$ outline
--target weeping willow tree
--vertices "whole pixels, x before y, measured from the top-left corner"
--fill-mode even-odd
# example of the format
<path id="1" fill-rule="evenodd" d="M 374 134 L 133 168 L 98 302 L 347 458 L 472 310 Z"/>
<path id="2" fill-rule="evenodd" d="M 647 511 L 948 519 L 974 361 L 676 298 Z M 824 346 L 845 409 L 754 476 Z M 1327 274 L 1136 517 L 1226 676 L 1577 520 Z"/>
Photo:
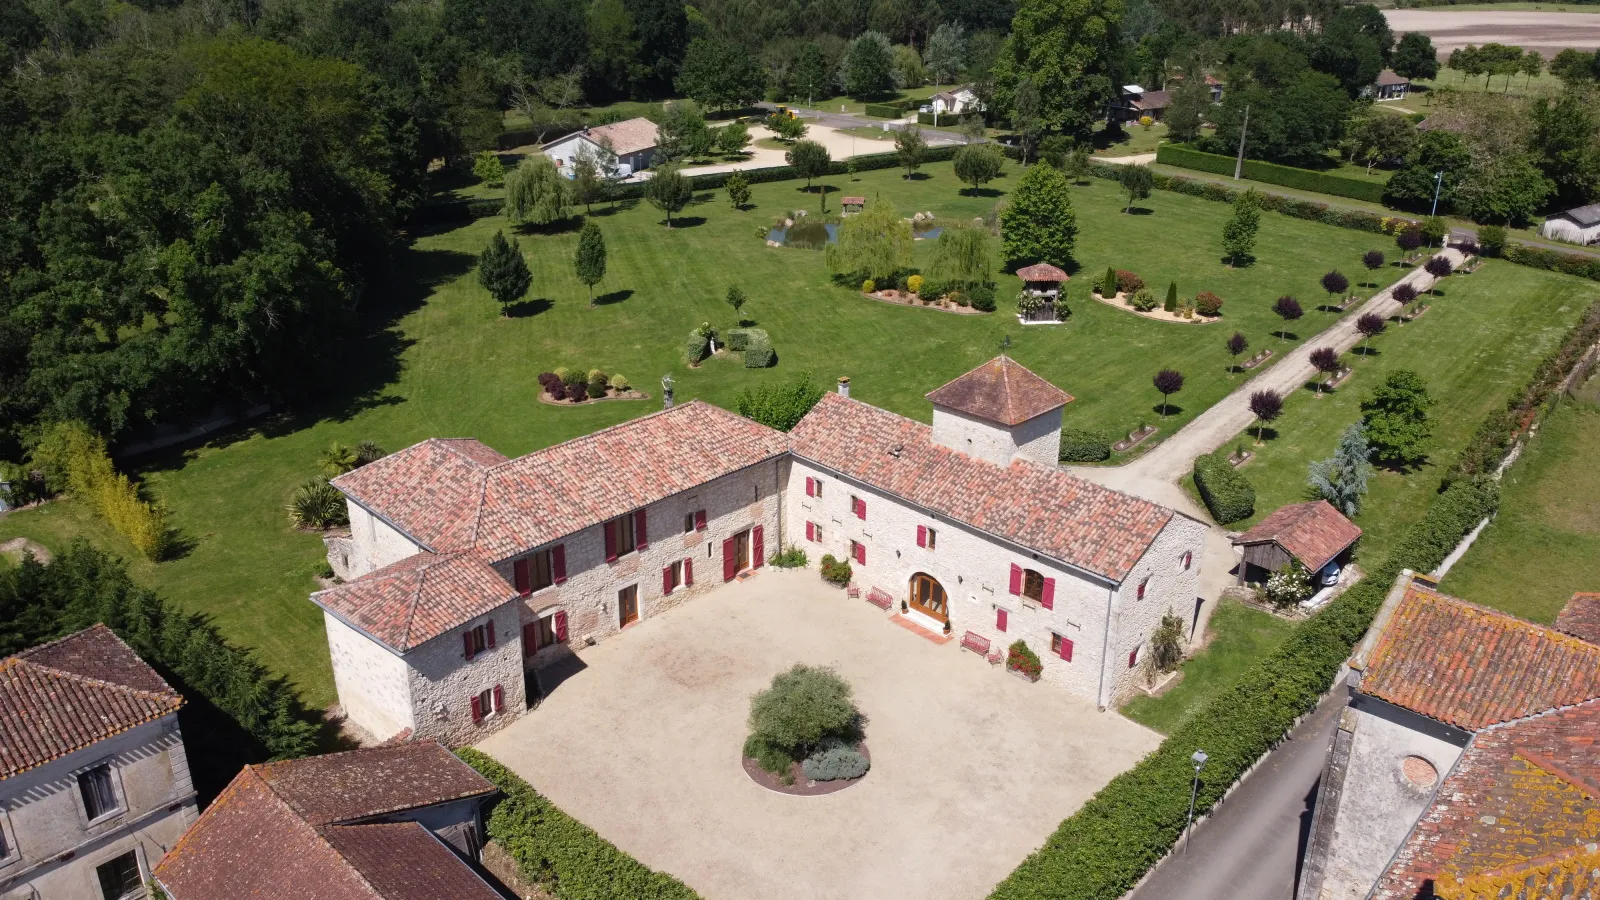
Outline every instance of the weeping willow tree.
<path id="1" fill-rule="evenodd" d="M 863 212 L 844 219 L 839 228 L 838 242 L 827 247 L 826 260 L 830 272 L 836 275 L 882 280 L 911 267 L 913 236 L 911 223 L 900 216 L 892 202 L 876 195 Z"/>
<path id="2" fill-rule="evenodd" d="M 988 282 L 991 274 L 991 239 L 984 230 L 967 225 L 946 225 L 937 240 L 929 273 L 930 277 L 941 281 L 974 284 Z"/>
<path id="3" fill-rule="evenodd" d="M 569 181 L 560 174 L 552 160 L 542 154 L 532 154 L 524 159 L 507 177 L 504 211 L 510 221 L 516 224 L 542 225 L 568 218 L 572 215 L 572 191 Z"/>

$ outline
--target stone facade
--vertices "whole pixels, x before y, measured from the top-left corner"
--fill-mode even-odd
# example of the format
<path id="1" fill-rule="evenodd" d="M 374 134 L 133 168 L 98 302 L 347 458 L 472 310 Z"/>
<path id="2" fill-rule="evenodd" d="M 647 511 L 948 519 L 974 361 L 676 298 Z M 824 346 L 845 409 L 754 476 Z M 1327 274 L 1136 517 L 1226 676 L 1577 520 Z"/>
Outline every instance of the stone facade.
<path id="1" fill-rule="evenodd" d="M 414 555 L 425 548 L 352 500 L 346 500 L 350 521 L 350 536 L 348 549 L 341 546 L 339 550 L 344 551 L 339 562 L 348 574 L 339 576 L 347 580 L 353 580 L 378 569 Z M 334 565 L 333 555 L 330 551 L 330 565 Z"/>
<path id="2" fill-rule="evenodd" d="M 323 615 L 338 698 L 347 718 L 375 737 L 385 738 L 416 726 L 408 668 L 404 658 L 324 611 Z"/>
<path id="3" fill-rule="evenodd" d="M 1009 427 L 936 404 L 933 409 L 932 434 L 935 442 L 993 464 L 1005 466 L 1018 456 L 1051 468 L 1058 464 L 1062 413 L 1060 408 Z"/>
<path id="4" fill-rule="evenodd" d="M 199 815 L 176 714 L 171 713 L 39 767 L 0 781 L 0 823 L 9 855 L 0 859 L 0 899 L 16 900 L 103 900 L 97 867 L 132 852 L 144 879 Z M 107 763 L 120 809 L 90 822 L 78 781 L 79 773 Z"/>
<path id="5" fill-rule="evenodd" d="M 412 650 L 403 657 L 409 680 L 415 736 L 433 738 L 450 747 L 472 743 L 516 719 L 527 707 L 519 630 L 521 622 L 520 604 L 511 602 L 497 608 L 487 616 L 476 618 Z M 493 621 L 496 637 L 495 645 L 466 660 L 462 633 Z M 484 711 L 479 722 L 472 721 L 472 698 L 498 687 L 502 694 L 502 709 Z"/>
<path id="6" fill-rule="evenodd" d="M 1107 632 L 1106 643 L 1112 648 L 1107 667 L 1108 681 L 1101 689 L 1097 704 L 1103 708 L 1118 704 L 1138 690 L 1146 677 L 1142 661 L 1150 651 L 1150 641 L 1162 618 L 1169 613 L 1181 619 L 1192 637 L 1195 629 L 1204 541 L 1208 525 L 1181 514 L 1175 514 L 1124 580 L 1113 604 L 1113 627 Z M 1129 667 L 1128 658 L 1137 649 L 1137 663 Z M 1138 595 L 1141 582 L 1145 587 L 1143 599 Z"/>

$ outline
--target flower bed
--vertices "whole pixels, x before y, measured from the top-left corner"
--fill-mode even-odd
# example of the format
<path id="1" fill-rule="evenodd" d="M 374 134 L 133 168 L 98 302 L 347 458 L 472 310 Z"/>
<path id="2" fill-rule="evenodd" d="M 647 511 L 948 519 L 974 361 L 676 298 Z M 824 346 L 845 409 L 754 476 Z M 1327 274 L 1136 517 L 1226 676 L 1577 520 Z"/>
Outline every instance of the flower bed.
<path id="1" fill-rule="evenodd" d="M 894 289 L 886 289 L 872 292 L 864 292 L 863 296 L 882 302 L 898 305 L 937 310 L 960 315 L 986 315 L 986 313 L 971 306 L 962 306 L 944 297 L 925 300 L 919 295 Z"/>
<path id="2" fill-rule="evenodd" d="M 820 796 L 839 792 L 864 781 L 865 775 L 824 781 L 811 780 L 805 776 L 803 764 L 798 762 L 792 764 L 787 784 L 783 778 L 762 768 L 754 758 L 746 756 L 742 758 L 742 767 L 751 780 L 769 791 L 792 796 Z M 853 749 L 870 764 L 870 753 L 864 740 L 855 744 Z"/>
<path id="3" fill-rule="evenodd" d="M 1119 452 L 1125 451 L 1134 447 L 1159 431 L 1155 426 L 1147 425 L 1140 429 L 1130 432 L 1126 438 L 1112 445 L 1113 450 Z"/>
<path id="4" fill-rule="evenodd" d="M 1255 368 L 1264 363 L 1272 357 L 1275 352 L 1270 349 L 1264 349 L 1253 356 L 1248 360 L 1242 364 L 1240 368 L 1247 371 Z"/>
<path id="5" fill-rule="evenodd" d="M 1210 324 L 1221 320 L 1221 316 L 1209 317 L 1198 314 L 1186 316 L 1179 312 L 1169 312 L 1159 306 L 1149 311 L 1141 311 L 1133 306 L 1130 295 L 1120 291 L 1113 297 L 1108 299 L 1099 292 L 1091 292 L 1094 298 L 1105 304 L 1139 316 L 1160 321 L 1181 324 Z"/>
<path id="6" fill-rule="evenodd" d="M 617 373 L 609 376 L 597 369 L 586 372 L 568 370 L 563 367 L 556 370 L 539 374 L 537 380 L 541 386 L 539 400 L 550 405 L 573 406 L 609 399 L 644 399 L 647 395 L 632 388 L 625 376 Z"/>
<path id="7" fill-rule="evenodd" d="M 1411 322 L 1419 318 L 1431 308 L 1428 304 L 1422 304 L 1398 317 L 1402 323 Z"/>

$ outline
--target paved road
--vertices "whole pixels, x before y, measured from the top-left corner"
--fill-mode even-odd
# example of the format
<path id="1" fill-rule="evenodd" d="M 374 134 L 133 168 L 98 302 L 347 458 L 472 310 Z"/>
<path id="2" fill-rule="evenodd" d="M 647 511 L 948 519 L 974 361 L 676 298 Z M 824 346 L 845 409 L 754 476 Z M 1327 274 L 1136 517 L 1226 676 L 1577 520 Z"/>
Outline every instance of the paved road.
<path id="1" fill-rule="evenodd" d="M 1270 754 L 1193 833 L 1187 851 L 1181 849 L 1158 866 L 1128 900 L 1292 900 L 1300 861 L 1311 825 L 1315 794 L 1339 715 L 1347 699 L 1342 687 L 1326 696 L 1313 713 L 1292 732 L 1289 739 Z"/>

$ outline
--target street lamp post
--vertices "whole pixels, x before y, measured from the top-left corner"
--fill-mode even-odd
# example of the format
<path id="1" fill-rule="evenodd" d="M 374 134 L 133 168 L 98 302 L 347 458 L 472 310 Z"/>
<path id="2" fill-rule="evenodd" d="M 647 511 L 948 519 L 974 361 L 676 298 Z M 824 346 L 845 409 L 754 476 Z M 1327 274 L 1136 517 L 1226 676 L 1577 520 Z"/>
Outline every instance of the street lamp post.
<path id="1" fill-rule="evenodd" d="M 1436 172 L 1435 183 L 1435 190 L 1430 213 L 1430 217 L 1436 217 L 1437 209 L 1437 205 L 1442 185 L 1442 179 L 1443 171 Z"/>
<path id="2" fill-rule="evenodd" d="M 1192 784 L 1191 800 L 1188 813 L 1188 820 L 1186 824 L 1184 850 L 1186 854 L 1192 835 L 1192 826 L 1197 795 L 1199 778 L 1202 770 L 1208 759 L 1207 755 L 1203 750 L 1197 749 L 1190 759 L 1194 764 L 1194 773 Z"/>

